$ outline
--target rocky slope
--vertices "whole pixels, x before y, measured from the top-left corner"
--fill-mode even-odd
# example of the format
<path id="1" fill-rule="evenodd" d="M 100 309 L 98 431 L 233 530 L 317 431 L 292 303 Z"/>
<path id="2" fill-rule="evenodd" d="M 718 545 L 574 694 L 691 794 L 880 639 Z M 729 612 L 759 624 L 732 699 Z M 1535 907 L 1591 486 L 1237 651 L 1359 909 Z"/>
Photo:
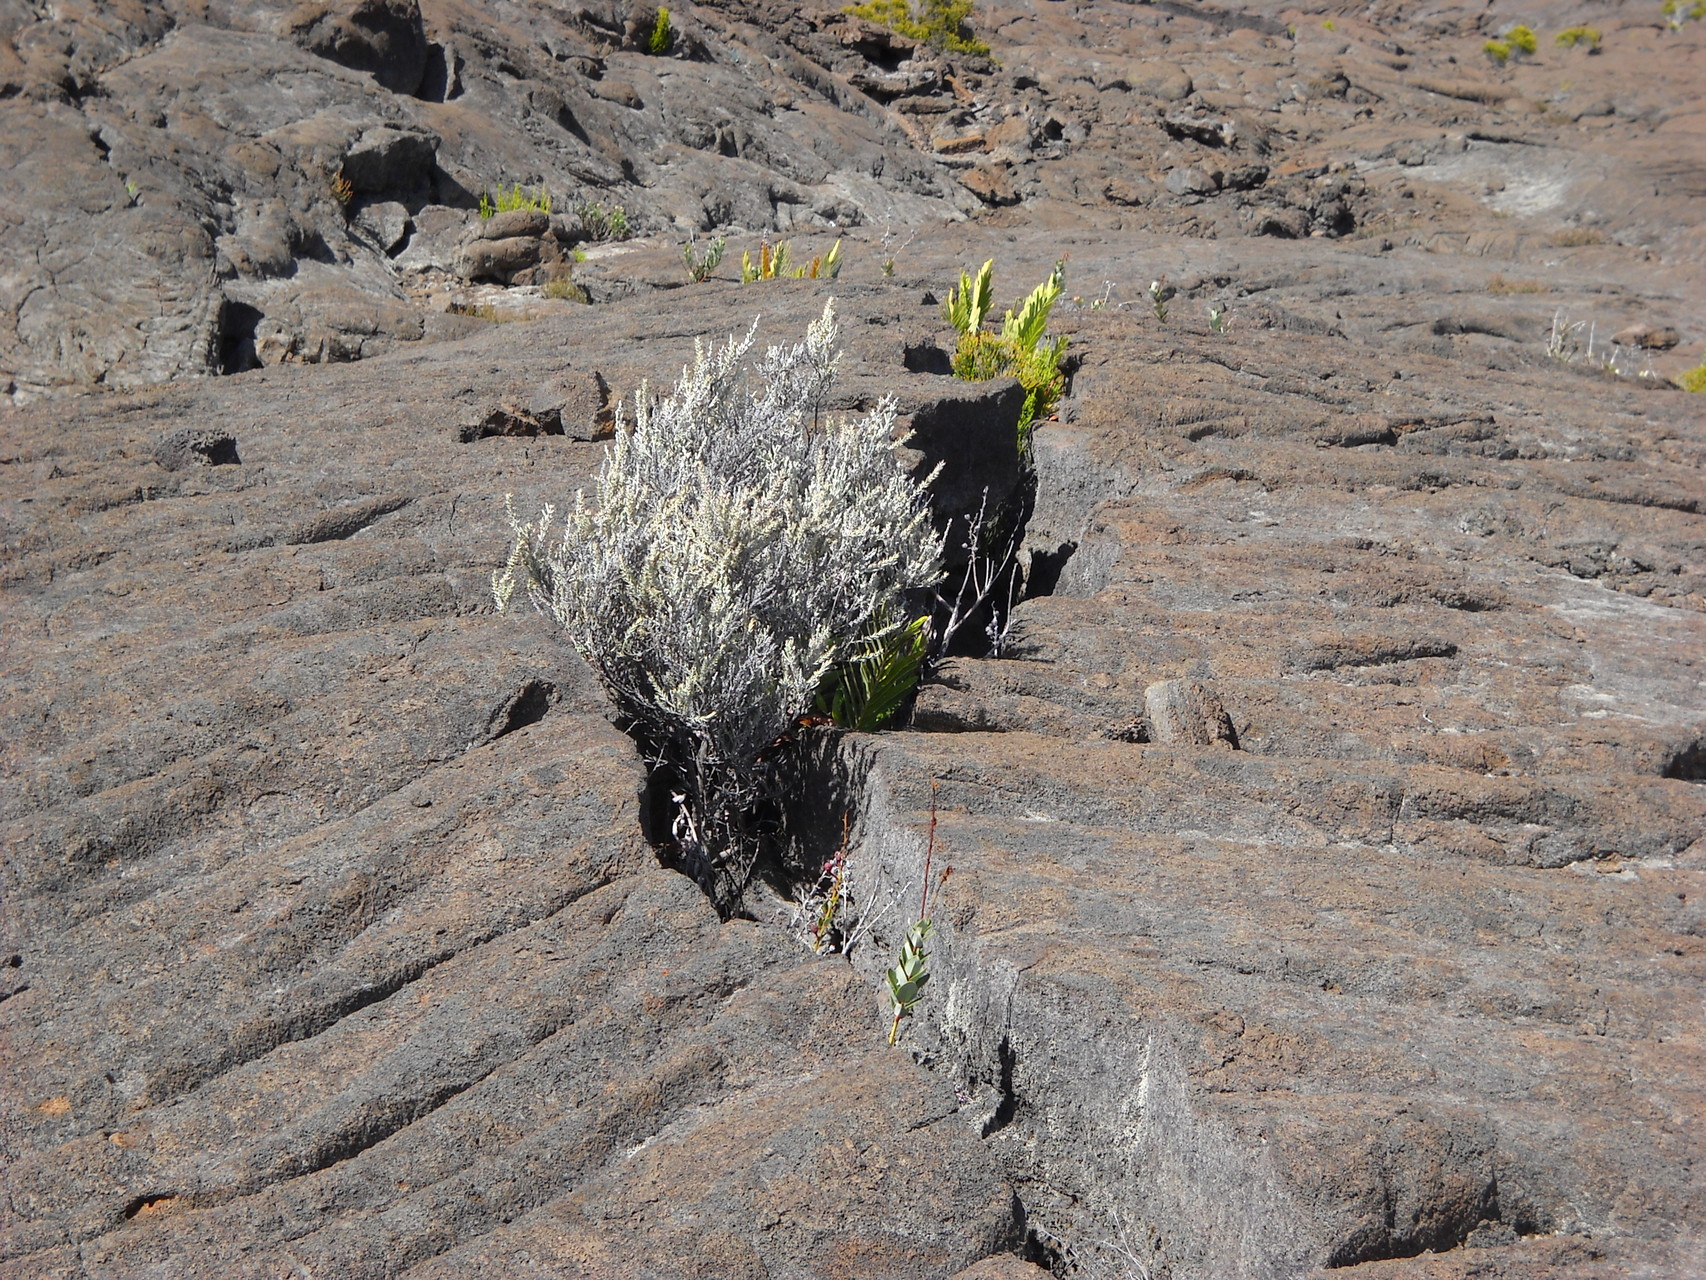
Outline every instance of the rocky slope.
<path id="1" fill-rule="evenodd" d="M 1618 367 L 1673 375 L 1703 359 L 1701 30 L 1625 8 L 1285 10 L 1054 2 L 981 8 L 998 64 L 918 50 L 827 8 L 683 5 L 670 57 L 640 52 L 651 15 L 620 9 L 385 4 L 9 10 L 0 21 L 7 189 L 0 504 L 5 529 L 4 1090 L 0 1272 L 22 1276 L 1081 1276 L 1660 1277 L 1701 1272 L 1701 895 L 1706 892 L 1706 420 L 1696 395 L 1545 352 L 1555 330 L 1625 334 Z M 565 500 L 597 467 L 613 402 L 670 377 L 702 335 L 791 336 L 838 298 L 849 407 L 894 391 L 951 505 L 1012 477 L 1012 388 L 950 380 L 934 293 L 989 256 L 1005 303 L 1067 256 L 1072 380 L 1057 419 L 1039 429 L 1023 595 L 996 655 L 956 657 L 923 692 L 906 731 L 811 740 L 798 815 L 821 857 L 850 817 L 849 865 L 871 932 L 846 958 L 809 953 L 780 886 L 725 922 L 647 837 L 643 764 L 591 676 L 541 620 L 493 617 L 486 582 L 506 550 L 502 504 Z M 686 284 L 679 244 L 726 233 L 736 254 L 768 229 L 815 253 L 845 237 L 841 280 Z M 879 987 L 933 841 L 943 886 L 928 996 L 892 1051 Z M 642 235 L 574 258 L 580 200 L 625 207 Z M 480 223 L 479 190 L 543 182 L 556 212 Z M 1479 46 L 1518 18 L 1543 37 L 1536 59 L 1498 70 Z M 1558 50 L 1553 31 L 1588 21 L 1604 51 Z M 595 305 L 546 295 L 569 272 Z M 1175 291 L 1163 321 L 1145 291 L 1162 276 Z"/>

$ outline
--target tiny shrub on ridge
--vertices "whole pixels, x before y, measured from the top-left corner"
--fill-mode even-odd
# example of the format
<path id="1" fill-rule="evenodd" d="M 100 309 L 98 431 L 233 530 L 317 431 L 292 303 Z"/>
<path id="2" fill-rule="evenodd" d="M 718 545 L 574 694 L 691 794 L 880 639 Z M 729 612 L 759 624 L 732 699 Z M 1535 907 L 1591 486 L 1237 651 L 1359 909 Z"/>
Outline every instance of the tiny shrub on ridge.
<path id="1" fill-rule="evenodd" d="M 849 7 L 844 11 L 888 27 L 901 35 L 947 52 L 984 56 L 990 55 L 990 47 L 972 32 L 969 23 L 973 8 L 973 0 L 867 0 Z"/>
<path id="2" fill-rule="evenodd" d="M 675 37 L 668 9 L 660 7 L 657 11 L 652 30 L 647 38 L 646 51 L 653 56 L 668 55 L 674 44 Z"/>
<path id="3" fill-rule="evenodd" d="M 481 220 L 487 220 L 499 213 L 520 209 L 530 209 L 547 214 L 552 212 L 551 196 L 542 185 L 533 193 L 524 192 L 520 184 L 516 182 L 509 193 L 500 188 L 494 200 L 489 192 L 481 191 L 478 210 Z"/>
<path id="4" fill-rule="evenodd" d="M 738 905 L 753 866 L 765 817 L 777 805 L 776 747 L 812 705 L 832 673 L 913 626 L 908 601 L 938 584 L 942 552 L 923 485 L 902 471 L 891 450 L 897 406 L 886 399 L 858 419 L 833 419 L 825 413 L 838 359 L 833 301 L 799 345 L 774 347 L 747 373 L 754 333 L 709 350 L 702 343 L 671 394 L 659 399 L 639 393 L 632 425 L 620 424 L 591 496 L 579 495 L 556 540 L 551 507 L 525 523 L 510 509 L 514 546 L 491 585 L 500 612 L 520 593 L 561 626 L 674 785 L 680 864 L 726 913 Z"/>
<path id="5" fill-rule="evenodd" d="M 586 201 L 576 206 L 576 214 L 581 224 L 583 235 L 589 240 L 597 242 L 618 241 L 626 240 L 633 234 L 631 224 L 624 208 L 617 204 L 606 210 L 601 203 Z"/>
<path id="6" fill-rule="evenodd" d="M 1027 394 L 1018 425 L 1020 451 L 1028 452 L 1033 425 L 1049 416 L 1065 387 L 1065 376 L 1060 367 L 1067 347 L 1066 337 L 1046 338 L 1045 333 L 1052 310 L 1064 288 L 1065 263 L 1059 260 L 1050 275 L 1021 304 L 1018 311 L 1007 310 L 999 334 L 986 332 L 981 328 L 992 306 L 993 258 L 984 264 L 974 279 L 962 271 L 959 285 L 944 303 L 944 316 L 961 334 L 950 364 L 954 375 L 964 380 L 979 381 L 1006 375 L 1017 377 Z"/>

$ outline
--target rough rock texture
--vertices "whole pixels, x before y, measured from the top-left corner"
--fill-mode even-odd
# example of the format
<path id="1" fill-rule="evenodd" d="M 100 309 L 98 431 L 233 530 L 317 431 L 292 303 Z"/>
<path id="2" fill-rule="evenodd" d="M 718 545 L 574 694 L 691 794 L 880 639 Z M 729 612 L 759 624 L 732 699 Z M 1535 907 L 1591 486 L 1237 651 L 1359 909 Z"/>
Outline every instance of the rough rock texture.
<path id="1" fill-rule="evenodd" d="M 619 4 L 472 6 L 454 0 L 132 6 L 94 0 L 46 15 L 16 2 L 0 10 L 0 153 L 13 180 L 0 198 L 0 392 L 23 400 L 62 388 L 124 387 L 289 361 L 349 361 L 422 336 L 454 278 L 541 284 L 529 243 L 457 252 L 481 192 L 523 187 L 550 195 L 569 238 L 587 234 L 578 206 L 624 207 L 634 230 L 672 248 L 698 232 L 792 233 L 934 221 L 1002 209 L 1024 224 L 1160 230 L 1192 236 L 1350 237 L 1481 257 L 1597 262 L 1613 247 L 1634 246 L 1701 267 L 1690 204 L 1701 193 L 1700 24 L 1668 33 L 1653 15 L 1588 6 L 1605 37 L 1599 53 L 1555 47 L 1505 68 L 1488 67 L 1479 45 L 1520 18 L 1547 32 L 1584 16 L 1566 7 L 1322 16 L 1277 8 L 985 3 L 977 15 L 1000 60 L 943 55 L 823 4 L 688 3 L 671 10 L 678 38 L 667 57 L 642 53 L 650 15 Z M 1691 322 L 1674 279 L 1646 312 L 1604 318 L 1610 334 L 1641 324 L 1653 335 Z"/>
<path id="2" fill-rule="evenodd" d="M 1700 1275 L 1706 862 L 1706 412 L 1662 379 L 1702 361 L 1701 32 L 1621 10 L 1301 12 L 1119 4 L 980 7 L 999 65 L 941 56 L 824 8 L 684 4 L 672 57 L 645 56 L 639 11 L 362 4 L 1 10 L 1 361 L 15 406 L 0 412 L 2 682 L 0 1272 L 22 1276 L 1059 1276 L 1602 1279 Z M 795 338 L 833 294 L 844 324 L 844 408 L 896 394 L 912 437 L 900 454 L 962 516 L 987 491 L 1026 509 L 1022 590 L 991 657 L 969 640 L 924 689 L 904 731 L 813 739 L 800 830 L 852 828 L 847 867 L 866 934 L 849 956 L 813 957 L 779 896 L 726 923 L 649 843 L 643 764 L 590 674 L 541 619 L 492 617 L 487 581 L 507 550 L 502 505 L 567 501 L 595 470 L 618 403 L 672 379 L 700 337 Z M 1017 385 L 952 381 L 938 298 L 958 271 L 995 257 L 1000 308 L 1066 255 L 1071 384 L 1055 418 L 1036 429 L 1034 492 L 1016 449 Z M 941 886 L 927 993 L 891 1051 L 879 977 L 916 906 L 931 833 Z M 591 306 L 506 281 L 569 265 L 579 197 L 624 204 L 646 234 L 572 264 Z M 792 232 L 798 261 L 844 238 L 841 280 L 735 285 L 739 252 L 762 230 Z M 733 235 L 717 279 L 688 288 L 679 250 L 690 229 Z M 1543 36 L 1534 62 L 1491 70 L 1479 44 L 1521 16 Z M 554 210 L 477 219 L 478 191 L 544 182 Z M 475 245 L 516 247 L 515 270 L 455 274 Z M 1601 55 L 1548 42 L 1566 19 L 1602 29 Z"/>

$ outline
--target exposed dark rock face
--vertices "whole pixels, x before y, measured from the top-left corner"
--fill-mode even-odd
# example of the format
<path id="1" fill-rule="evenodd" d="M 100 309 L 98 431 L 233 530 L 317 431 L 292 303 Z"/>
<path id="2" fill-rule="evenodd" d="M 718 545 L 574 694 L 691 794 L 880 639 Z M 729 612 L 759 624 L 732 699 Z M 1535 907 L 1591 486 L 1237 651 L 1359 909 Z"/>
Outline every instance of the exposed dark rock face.
<path id="1" fill-rule="evenodd" d="M 1604 53 L 1544 47 L 1534 63 L 1480 70 L 1492 19 L 1450 8 L 1364 19 L 1177 5 L 979 5 L 1000 64 L 939 54 L 825 6 L 682 4 L 671 57 L 642 53 L 650 15 L 627 7 L 361 4 L 0 10 L 0 369 L 0 508 L 6 671 L 0 708 L 2 1272 L 23 1276 L 1152 1277 L 1601 1278 L 1700 1274 L 1706 788 L 1706 433 L 1698 397 L 1545 346 L 1578 321 L 1619 338 L 1618 366 L 1673 375 L 1702 361 L 1702 189 L 1691 160 L 1701 33 L 1603 14 Z M 849 957 L 811 955 L 779 896 L 725 922 L 648 841 L 644 763 L 590 672 L 540 618 L 492 616 L 488 581 L 507 550 L 504 506 L 570 501 L 596 470 L 619 403 L 669 382 L 703 336 L 793 340 L 833 294 L 844 326 L 843 408 L 894 394 L 950 530 L 984 501 L 1026 519 L 999 658 L 970 643 L 922 691 L 905 730 L 802 740 L 799 828 L 832 852 L 849 815 L 848 873 L 869 930 Z M 952 381 L 938 299 L 961 270 L 997 258 L 997 313 L 1066 256 L 1071 380 L 1025 471 L 1013 431 L 1017 384 Z M 915 913 L 931 839 L 942 886 L 925 997 L 891 1051 L 879 976 Z M 840 280 L 734 284 L 740 249 L 791 234 L 797 262 L 844 242 Z M 712 281 L 688 286 L 680 243 L 724 231 L 732 253 Z M 598 244 L 573 206 L 623 204 L 641 237 Z M 478 194 L 519 183 L 554 204 L 479 218 Z"/>

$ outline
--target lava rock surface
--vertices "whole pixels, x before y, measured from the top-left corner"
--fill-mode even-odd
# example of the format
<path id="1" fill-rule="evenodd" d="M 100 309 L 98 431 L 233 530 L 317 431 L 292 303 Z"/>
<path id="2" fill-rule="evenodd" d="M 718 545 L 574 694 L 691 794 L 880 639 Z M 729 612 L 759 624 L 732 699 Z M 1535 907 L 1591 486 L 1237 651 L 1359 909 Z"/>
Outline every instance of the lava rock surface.
<path id="1" fill-rule="evenodd" d="M 0 207 L 0 490 L 3 699 L 0 1270 L 21 1276 L 1154 1277 L 1613 1278 L 1701 1272 L 1706 780 L 1706 412 L 1666 379 L 1703 360 L 1700 40 L 1624 10 L 1310 12 L 1152 4 L 979 6 L 996 61 L 938 54 L 824 6 L 681 5 L 669 56 L 642 53 L 648 16 L 611 6 L 360 4 L 70 8 L 52 23 L 21 6 L 0 12 Z M 899 731 L 811 738 L 810 817 L 838 838 L 871 930 L 849 957 L 812 955 L 780 893 L 726 922 L 649 841 L 645 765 L 590 671 L 540 617 L 494 617 L 488 583 L 509 550 L 505 508 L 571 500 L 598 469 L 615 406 L 671 381 L 701 339 L 793 340 L 835 297 L 845 346 L 840 408 L 897 395 L 918 474 L 941 464 L 945 519 L 993 494 L 1029 494 L 1021 592 L 994 653 L 948 660 Z M 1016 385 L 953 381 L 938 298 L 989 257 L 1002 307 L 1067 260 L 1068 394 L 1034 436 L 1034 494 L 1015 448 Z M 840 280 L 687 283 L 680 243 L 721 233 L 733 254 L 789 234 L 799 263 L 843 240 Z M 926 850 L 944 867 L 926 997 L 891 1050 L 880 976 L 916 907 Z M 482 225 L 477 194 L 515 183 L 553 193 L 553 213 Z M 1536 59 L 1492 69 L 1479 46 L 1520 15 L 1543 32 Z M 636 239 L 589 242 L 577 201 L 626 206 Z M 1547 340 L 1591 324 L 1597 358 L 1549 359 Z M 1583 14 L 1604 32 L 1601 54 L 1547 43 Z M 1597 334 L 1666 334 L 1610 353 Z"/>

